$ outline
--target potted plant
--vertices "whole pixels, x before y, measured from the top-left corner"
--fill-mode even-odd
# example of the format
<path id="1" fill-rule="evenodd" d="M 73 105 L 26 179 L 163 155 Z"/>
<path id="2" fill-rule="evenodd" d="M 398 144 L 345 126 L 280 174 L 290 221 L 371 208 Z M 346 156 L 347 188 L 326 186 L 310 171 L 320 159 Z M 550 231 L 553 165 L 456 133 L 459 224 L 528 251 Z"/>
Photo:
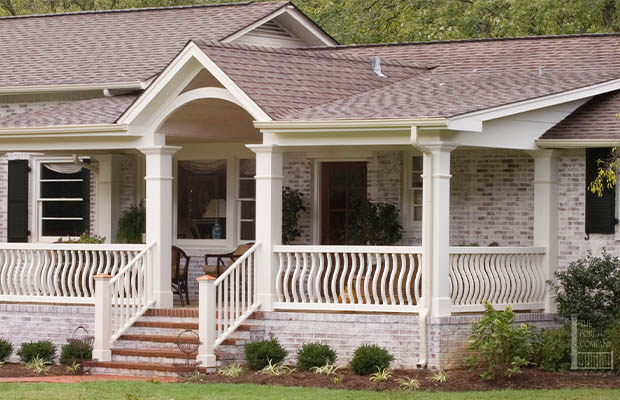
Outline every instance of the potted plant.
<path id="1" fill-rule="evenodd" d="M 144 200 L 137 205 L 133 205 L 124 211 L 123 212 L 119 220 L 117 234 L 117 241 L 120 243 L 124 243 L 137 244 L 145 242 L 144 234 L 146 226 L 146 213 Z"/>

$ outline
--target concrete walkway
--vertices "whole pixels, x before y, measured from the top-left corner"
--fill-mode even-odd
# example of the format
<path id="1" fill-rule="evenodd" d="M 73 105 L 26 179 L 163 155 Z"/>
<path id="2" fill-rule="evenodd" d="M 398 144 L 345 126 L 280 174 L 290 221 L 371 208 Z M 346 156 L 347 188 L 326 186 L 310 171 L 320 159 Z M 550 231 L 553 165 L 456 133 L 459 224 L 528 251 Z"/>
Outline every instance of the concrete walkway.
<path id="1" fill-rule="evenodd" d="M 113 381 L 154 381 L 168 383 L 180 381 L 176 378 L 164 377 L 138 377 L 130 376 L 108 375 L 71 375 L 67 376 L 50 376 L 30 377 L 0 378 L 0 383 L 71 383 L 90 382 Z"/>

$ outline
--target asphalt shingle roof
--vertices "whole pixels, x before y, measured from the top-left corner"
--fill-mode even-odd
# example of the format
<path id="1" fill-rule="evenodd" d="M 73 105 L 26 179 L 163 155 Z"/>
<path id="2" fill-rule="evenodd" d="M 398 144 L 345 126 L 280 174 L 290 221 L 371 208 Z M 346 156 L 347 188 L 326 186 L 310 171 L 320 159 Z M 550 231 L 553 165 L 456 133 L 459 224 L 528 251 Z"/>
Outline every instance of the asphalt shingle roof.
<path id="1" fill-rule="evenodd" d="M 33 16 L 0 18 L 0 87 L 62 84 L 109 83 L 143 81 L 159 73 L 192 38 L 208 40 L 220 40 L 270 14 L 289 3 L 285 1 L 260 3 L 245 3 L 153 9 L 106 11 Z"/>
<path id="2" fill-rule="evenodd" d="M 580 107 L 563 120 L 542 135 L 541 139 L 605 139 L 620 140 L 620 120 L 617 116 L 620 111 L 620 91 L 615 91 L 596 96 Z"/>

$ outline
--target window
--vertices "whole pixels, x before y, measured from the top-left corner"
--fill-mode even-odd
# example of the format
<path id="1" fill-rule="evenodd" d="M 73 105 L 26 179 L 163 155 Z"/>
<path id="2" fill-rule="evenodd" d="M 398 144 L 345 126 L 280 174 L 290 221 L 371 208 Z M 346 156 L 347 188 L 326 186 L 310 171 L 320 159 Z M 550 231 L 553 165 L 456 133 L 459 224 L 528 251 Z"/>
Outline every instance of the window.
<path id="1" fill-rule="evenodd" d="M 238 227 L 239 231 L 239 241 L 251 241 L 255 240 L 255 211 L 256 186 L 255 182 L 256 166 L 256 161 L 253 159 L 241 159 L 239 162 L 238 200 L 239 210 L 239 223 Z"/>
<path id="2" fill-rule="evenodd" d="M 423 184 L 422 178 L 423 168 L 423 158 L 420 156 L 411 156 L 409 159 L 408 175 L 409 175 L 407 191 L 408 191 L 409 221 L 414 222 L 418 222 L 422 221 L 422 210 L 423 196 L 422 192 Z"/>
<path id="3" fill-rule="evenodd" d="M 226 239 L 226 225 L 227 165 L 226 160 L 183 160 L 178 162 L 178 201 L 177 238 L 182 239 Z"/>
<path id="4" fill-rule="evenodd" d="M 598 160 L 607 160 L 611 155 L 611 149 L 607 148 L 592 148 L 586 150 L 586 179 L 585 198 L 586 202 L 585 213 L 585 230 L 588 234 L 592 233 L 611 234 L 615 233 L 615 225 L 617 224 L 616 213 L 616 189 L 605 189 L 600 197 L 589 190 L 587 186 L 598 174 Z"/>
<path id="5" fill-rule="evenodd" d="M 90 171 L 70 162 L 62 162 L 45 162 L 40 164 L 39 179 L 38 204 L 40 227 L 40 236 L 47 237 L 58 237 L 77 236 L 90 231 Z"/>

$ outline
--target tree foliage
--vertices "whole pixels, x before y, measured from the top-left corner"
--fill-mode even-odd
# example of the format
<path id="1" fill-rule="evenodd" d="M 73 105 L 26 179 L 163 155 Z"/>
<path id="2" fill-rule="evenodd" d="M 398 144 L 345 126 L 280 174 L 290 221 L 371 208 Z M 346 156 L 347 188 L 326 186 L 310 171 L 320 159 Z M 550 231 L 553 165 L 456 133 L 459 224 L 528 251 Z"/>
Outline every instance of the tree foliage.
<path id="1" fill-rule="evenodd" d="M 620 30 L 620 0 L 293 0 L 295 4 L 342 44 L 357 43 L 441 40 L 471 38 L 490 38 L 532 35 L 598 32 L 611 32 Z M 0 0 L 0 15 L 14 15 L 87 10 L 189 5 L 197 4 L 228 3 L 232 0 Z"/>

